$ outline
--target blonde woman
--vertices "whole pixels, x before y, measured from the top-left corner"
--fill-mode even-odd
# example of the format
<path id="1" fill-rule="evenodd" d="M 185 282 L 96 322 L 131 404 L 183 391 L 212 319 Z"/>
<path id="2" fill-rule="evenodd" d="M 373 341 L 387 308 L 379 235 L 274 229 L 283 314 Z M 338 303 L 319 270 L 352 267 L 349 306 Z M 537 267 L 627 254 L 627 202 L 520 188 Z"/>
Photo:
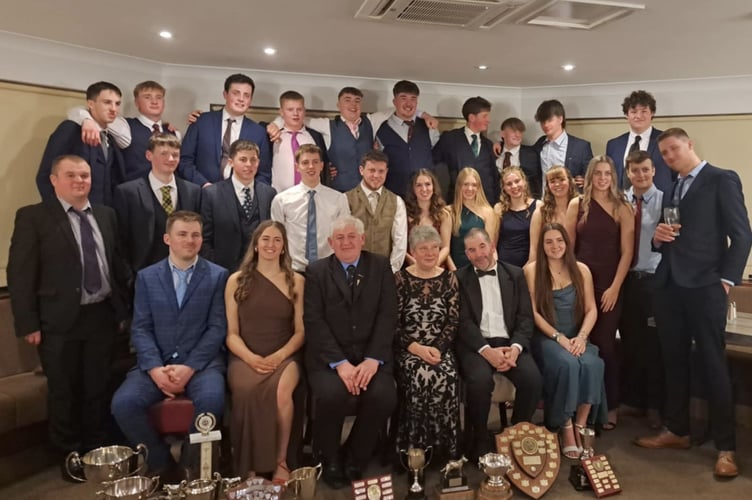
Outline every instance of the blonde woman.
<path id="1" fill-rule="evenodd" d="M 535 261 L 541 227 L 545 224 L 554 223 L 565 224 L 567 210 L 570 202 L 577 194 L 575 182 L 569 170 L 563 166 L 558 165 L 553 167 L 546 173 L 543 200 L 542 204 L 539 204 L 532 216 L 530 234 L 530 250 L 528 261 Z"/>
<path id="2" fill-rule="evenodd" d="M 448 260 L 448 269 L 454 271 L 470 263 L 464 252 L 464 236 L 473 227 L 484 228 L 490 237 L 491 241 L 495 243 L 497 235 L 497 219 L 483 192 L 480 176 L 476 170 L 470 167 L 466 167 L 460 171 L 457 177 L 454 200 L 453 204 L 449 207 L 452 223 L 452 235 L 450 243 L 450 254 Z"/>
<path id="3" fill-rule="evenodd" d="M 499 234 L 497 246 L 498 260 L 520 267 L 524 266 L 528 259 L 530 251 L 530 231 L 533 213 L 540 202 L 531 196 L 529 186 L 525 175 L 520 167 L 514 166 L 504 169 L 501 175 L 501 192 L 499 202 L 495 205 L 494 210 L 499 222 Z"/>

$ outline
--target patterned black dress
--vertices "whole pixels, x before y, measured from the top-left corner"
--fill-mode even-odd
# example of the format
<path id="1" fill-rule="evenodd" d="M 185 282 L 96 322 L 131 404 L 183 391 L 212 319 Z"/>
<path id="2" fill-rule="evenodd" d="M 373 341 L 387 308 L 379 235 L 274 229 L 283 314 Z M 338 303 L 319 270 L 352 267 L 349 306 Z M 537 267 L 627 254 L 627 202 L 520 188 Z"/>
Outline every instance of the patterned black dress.
<path id="1" fill-rule="evenodd" d="M 435 278 L 423 279 L 402 270 L 396 274 L 399 310 L 398 329 L 396 339 L 397 382 L 400 399 L 397 444 L 399 449 L 432 446 L 434 453 L 456 457 L 458 449 L 459 421 L 459 404 L 458 395 L 459 379 L 453 345 L 457 332 L 459 317 L 458 282 L 453 272 L 445 271 Z M 413 342 L 435 347 L 441 352 L 441 362 L 433 367 L 406 349 Z"/>

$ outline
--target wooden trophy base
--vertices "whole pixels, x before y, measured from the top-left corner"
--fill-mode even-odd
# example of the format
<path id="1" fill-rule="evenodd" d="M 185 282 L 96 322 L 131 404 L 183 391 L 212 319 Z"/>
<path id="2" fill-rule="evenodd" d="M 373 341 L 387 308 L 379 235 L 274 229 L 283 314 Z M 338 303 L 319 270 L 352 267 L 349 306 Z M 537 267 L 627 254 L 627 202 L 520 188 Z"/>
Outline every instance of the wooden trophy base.
<path id="1" fill-rule="evenodd" d="M 437 486 L 435 490 L 435 494 L 431 497 L 439 500 L 475 500 L 475 491 L 469 488 L 465 490 L 459 491 L 446 492 L 442 492 L 441 487 Z"/>
<path id="2" fill-rule="evenodd" d="M 510 486 L 506 483 L 500 487 L 489 486 L 485 480 L 481 485 L 477 495 L 477 500 L 506 500 L 512 497 L 513 493 Z"/>

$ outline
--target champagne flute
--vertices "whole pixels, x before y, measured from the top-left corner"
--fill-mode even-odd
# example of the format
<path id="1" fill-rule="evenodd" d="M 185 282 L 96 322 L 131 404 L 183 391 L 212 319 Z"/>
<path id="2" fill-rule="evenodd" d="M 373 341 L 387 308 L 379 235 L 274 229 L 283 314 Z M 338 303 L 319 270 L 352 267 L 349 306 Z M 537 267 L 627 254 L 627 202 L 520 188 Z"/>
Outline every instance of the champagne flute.
<path id="1" fill-rule="evenodd" d="M 674 230 L 674 236 L 676 237 L 680 235 L 679 227 L 678 226 L 680 223 L 680 213 L 678 207 L 665 207 L 663 212 L 664 218 L 664 223 L 671 225 Z"/>

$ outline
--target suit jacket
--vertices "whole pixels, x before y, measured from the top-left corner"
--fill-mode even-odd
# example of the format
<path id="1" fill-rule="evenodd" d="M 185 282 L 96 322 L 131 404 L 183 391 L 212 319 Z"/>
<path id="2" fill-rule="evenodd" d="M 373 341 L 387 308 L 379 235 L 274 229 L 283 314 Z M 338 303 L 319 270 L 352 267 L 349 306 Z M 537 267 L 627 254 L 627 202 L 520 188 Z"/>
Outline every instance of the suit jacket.
<path id="1" fill-rule="evenodd" d="M 203 221 L 203 236 L 202 255 L 206 258 L 233 272 L 237 268 L 245 253 L 246 249 L 243 244 L 242 227 L 237 205 L 237 198 L 231 178 L 227 179 L 204 189 L 201 202 L 201 213 Z M 276 190 L 269 185 L 254 181 L 254 198 L 259 210 L 259 222 L 272 218 L 270 212 L 272 200 L 276 194 Z"/>
<path id="2" fill-rule="evenodd" d="M 586 172 L 588 164 L 593 157 L 592 149 L 590 142 L 579 138 L 568 133 L 568 142 L 566 154 L 565 165 L 570 171 L 573 176 L 584 176 Z M 539 156 L 546 141 L 546 136 L 541 136 L 534 146 Z"/>
<path id="3" fill-rule="evenodd" d="M 526 175 L 529 188 L 532 196 L 537 199 L 541 199 L 542 195 L 541 188 L 543 184 L 542 174 L 540 162 L 540 152 L 532 146 L 520 145 L 519 155 L 520 167 Z M 504 143 L 503 139 L 500 144 L 503 152 Z"/>
<path id="4" fill-rule="evenodd" d="M 706 164 L 694 180 L 679 203 L 681 224 L 680 235 L 672 243 L 663 243 L 657 250 L 663 254 L 655 275 L 656 286 L 666 286 L 671 280 L 681 287 L 697 288 L 719 283 L 722 278 L 739 285 L 752 244 L 752 234 L 742 191 L 741 180 L 736 172 L 722 169 Z M 663 201 L 664 207 L 672 205 L 673 188 L 664 194 Z"/>
<path id="5" fill-rule="evenodd" d="M 658 189 L 666 193 L 671 191 L 676 174 L 668 167 L 658 149 L 657 140 L 662 131 L 653 127 L 648 144 L 647 153 L 651 156 L 655 170 L 654 183 Z M 606 147 L 606 155 L 610 157 L 613 161 L 616 169 L 617 179 L 621 188 L 624 188 L 623 182 L 624 176 L 624 157 L 626 150 L 629 137 L 629 132 L 608 140 Z"/>
<path id="6" fill-rule="evenodd" d="M 381 370 L 392 372 L 392 343 L 397 324 L 397 293 L 391 266 L 387 258 L 362 250 L 356 271 L 356 283 L 352 294 L 346 280 L 346 274 L 340 262 L 333 255 L 310 264 L 306 270 L 306 283 L 304 295 L 304 319 L 306 335 L 305 363 L 308 371 L 331 370 L 329 364 L 347 359 L 353 364 L 359 364 L 366 357 L 382 361 Z"/>
<path id="7" fill-rule="evenodd" d="M 9 254 L 7 278 L 15 324 L 16 335 L 20 337 L 39 330 L 44 334 L 64 334 L 71 329 L 79 313 L 83 272 L 80 253 L 69 218 L 58 199 L 54 198 L 38 204 L 22 207 L 17 211 Z M 110 207 L 92 204 L 92 211 L 103 238 L 112 292 L 111 299 L 118 321 L 127 318 L 127 302 L 125 296 L 125 285 L 128 279 L 127 269 L 118 249 L 116 215 Z"/>
<path id="8" fill-rule="evenodd" d="M 51 135 L 47 143 L 37 174 L 36 181 L 42 200 L 57 200 L 49 178 L 51 173 L 52 164 L 57 157 L 64 155 L 77 155 L 83 158 L 91 168 L 92 185 L 89 197 L 91 203 L 111 205 L 114 187 L 125 179 L 124 161 L 120 149 L 115 146 L 114 139 L 110 139 L 109 153 L 112 157 L 112 164 L 108 166 L 101 146 L 91 146 L 84 144 L 81 140 L 81 126 L 70 120 L 64 120 Z"/>
<path id="9" fill-rule="evenodd" d="M 216 182 L 223 179 L 220 169 L 222 154 L 222 110 L 203 113 L 187 130 L 181 146 L 181 159 L 178 171 L 181 177 L 202 186 L 207 182 Z M 271 184 L 271 155 L 266 130 L 257 123 L 247 117 L 243 117 L 240 132 L 239 139 L 249 140 L 257 144 L 260 150 L 260 162 L 256 179 L 267 184 Z"/>
<path id="10" fill-rule="evenodd" d="M 133 273 L 154 262 L 147 262 L 155 237 L 155 226 L 154 195 L 147 177 L 142 177 L 117 186 L 115 190 L 113 207 L 117 214 L 121 241 L 124 247 L 126 257 Z M 188 210 L 198 213 L 200 209 L 201 188 L 180 178 L 175 177 L 178 194 L 178 203 L 181 210 Z"/>
<path id="11" fill-rule="evenodd" d="M 228 271 L 204 259 L 199 257 L 186 291 L 182 305 L 178 305 L 169 260 L 165 259 L 142 270 L 137 274 L 133 320 L 131 330 L 132 343 L 137 353 L 137 366 L 144 371 L 167 364 L 184 364 L 199 372 L 210 365 L 218 367 L 224 367 L 223 347 L 227 328 L 224 294 Z"/>
<path id="12" fill-rule="evenodd" d="M 531 302 L 527 285 L 523 272 L 520 268 L 499 261 L 496 267 L 501 293 L 506 328 L 510 338 L 510 343 L 519 343 L 526 351 L 529 347 L 534 327 Z M 480 324 L 483 307 L 481 291 L 479 280 L 472 265 L 468 265 L 460 269 L 456 273 L 460 286 L 460 303 L 459 348 L 471 350 L 476 352 L 487 343 L 480 330 Z"/>
<path id="13" fill-rule="evenodd" d="M 435 164 L 443 163 L 447 165 L 449 176 L 449 186 L 446 199 L 450 202 L 454 199 L 454 189 L 457 176 L 462 167 L 471 166 L 478 171 L 486 198 L 492 206 L 499 199 L 500 189 L 500 183 L 498 170 L 495 164 L 496 158 L 493 151 L 493 144 L 485 135 L 479 134 L 480 145 L 479 156 L 475 157 L 465 134 L 464 126 L 450 131 L 443 132 L 433 149 L 433 160 Z"/>

